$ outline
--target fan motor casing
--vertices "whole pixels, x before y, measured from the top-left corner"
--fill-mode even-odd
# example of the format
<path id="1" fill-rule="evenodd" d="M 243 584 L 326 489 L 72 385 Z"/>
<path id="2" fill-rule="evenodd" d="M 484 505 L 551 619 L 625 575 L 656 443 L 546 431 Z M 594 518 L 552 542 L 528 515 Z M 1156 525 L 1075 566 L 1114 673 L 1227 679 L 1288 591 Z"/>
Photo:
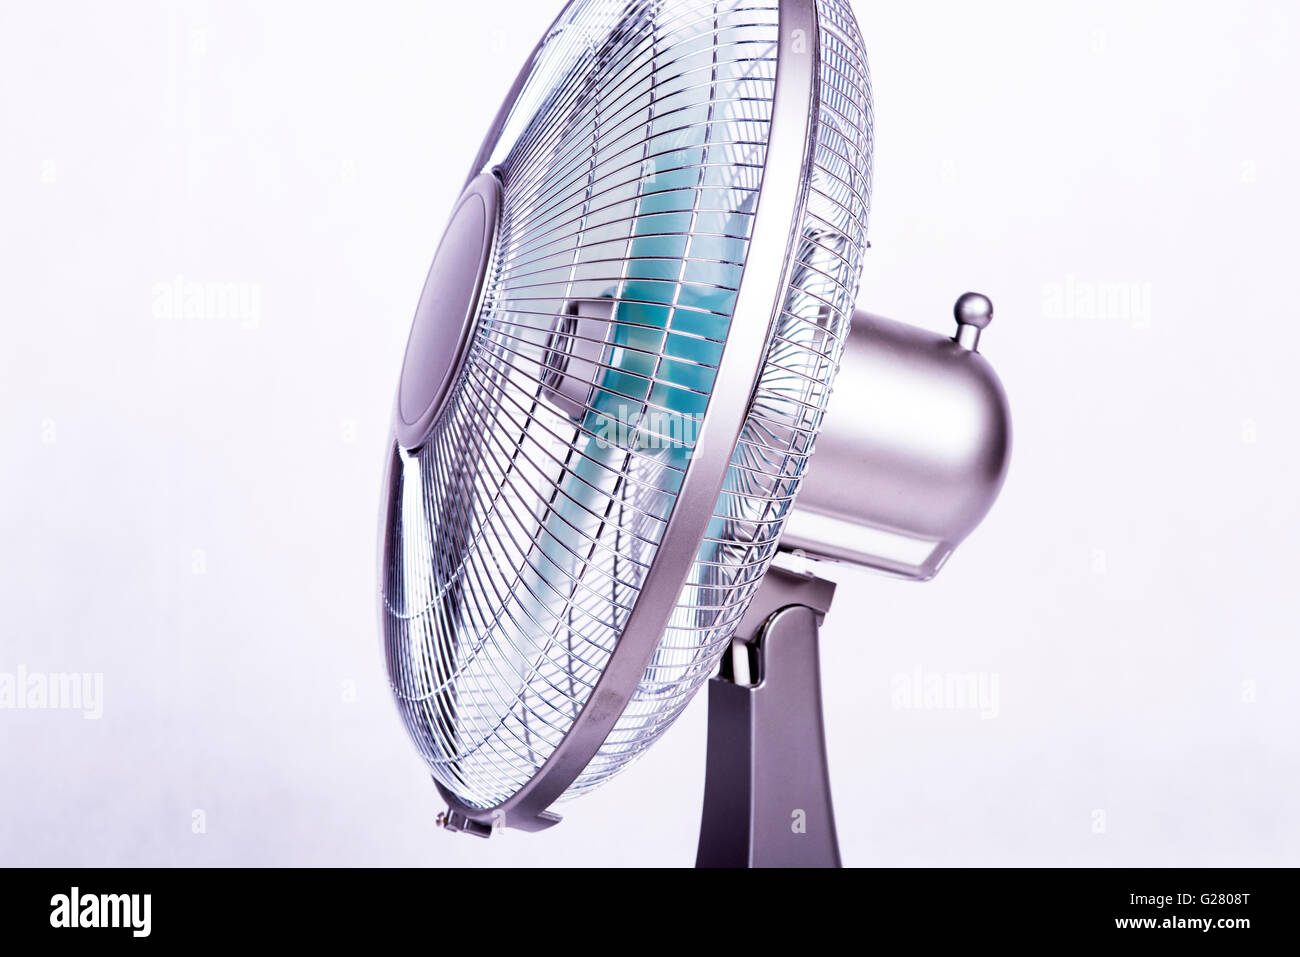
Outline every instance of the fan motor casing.
<path id="1" fill-rule="evenodd" d="M 964 335 L 965 323 L 952 338 L 858 310 L 844 354 L 833 395 L 794 509 L 783 530 L 782 547 L 820 558 L 863 565 L 894 576 L 920 581 L 933 579 L 956 548 L 989 512 L 1005 481 L 1011 452 L 1011 417 L 1005 391 L 990 363 L 975 349 L 979 338 Z"/>

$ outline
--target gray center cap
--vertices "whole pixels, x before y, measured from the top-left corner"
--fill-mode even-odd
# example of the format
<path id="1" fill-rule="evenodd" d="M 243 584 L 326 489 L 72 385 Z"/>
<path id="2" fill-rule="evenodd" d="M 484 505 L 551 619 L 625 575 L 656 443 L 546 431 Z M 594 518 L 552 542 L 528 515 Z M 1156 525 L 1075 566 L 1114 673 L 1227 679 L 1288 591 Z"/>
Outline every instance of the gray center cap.
<path id="1" fill-rule="evenodd" d="M 501 198 L 501 185 L 491 173 L 481 175 L 471 182 L 456 205 L 424 284 L 407 344 L 398 391 L 395 428 L 399 443 L 410 451 L 422 446 L 446 402 L 470 344 L 493 246 Z"/>

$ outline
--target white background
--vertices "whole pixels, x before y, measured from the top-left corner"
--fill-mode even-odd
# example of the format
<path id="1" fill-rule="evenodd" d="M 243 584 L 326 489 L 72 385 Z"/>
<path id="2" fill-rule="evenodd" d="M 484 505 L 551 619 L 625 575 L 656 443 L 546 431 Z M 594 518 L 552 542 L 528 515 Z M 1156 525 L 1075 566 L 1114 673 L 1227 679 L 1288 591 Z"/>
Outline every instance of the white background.
<path id="1" fill-rule="evenodd" d="M 704 696 L 647 757 L 598 793 L 565 807 L 566 822 L 548 833 L 477 840 L 436 830 L 437 797 L 390 704 L 376 630 L 375 559 L 381 461 L 407 325 L 441 227 L 498 103 L 559 4 L 500 0 L 489 3 L 7 3 L 0 14 L 0 330 L 0 671 L 102 672 L 103 719 L 68 711 L 0 711 L 0 864 L 690 864 L 704 775 Z M 1300 864 L 1297 654 L 1297 248 L 1296 7 L 1279 2 L 858 2 L 876 93 L 876 182 L 863 306 L 942 332 L 951 328 L 951 301 L 968 287 L 989 293 L 998 311 L 982 347 L 1011 395 L 1017 436 L 1009 480 L 995 509 L 934 582 L 915 586 L 836 567 L 841 588 L 823 640 L 828 733 L 843 854 L 847 864 Z M 997 676 L 998 713 L 897 708 L 895 676 L 923 673 Z M 243 285 L 260 297 L 254 319 L 160 317 L 155 291 L 176 278 Z M 1090 309 L 1083 297 L 1103 283 L 1136 284 L 1138 309 Z"/>

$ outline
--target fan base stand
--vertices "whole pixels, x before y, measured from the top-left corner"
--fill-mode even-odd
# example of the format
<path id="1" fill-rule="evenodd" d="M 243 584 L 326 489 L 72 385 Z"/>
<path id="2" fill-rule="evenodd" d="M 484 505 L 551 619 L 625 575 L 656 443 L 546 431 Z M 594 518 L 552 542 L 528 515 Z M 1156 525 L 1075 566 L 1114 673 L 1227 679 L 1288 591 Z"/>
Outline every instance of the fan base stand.
<path id="1" fill-rule="evenodd" d="M 719 675 L 709 682 L 707 771 L 696 867 L 840 867 L 823 727 L 817 633 L 833 597 L 835 584 L 774 565 L 768 572 L 724 657 Z"/>

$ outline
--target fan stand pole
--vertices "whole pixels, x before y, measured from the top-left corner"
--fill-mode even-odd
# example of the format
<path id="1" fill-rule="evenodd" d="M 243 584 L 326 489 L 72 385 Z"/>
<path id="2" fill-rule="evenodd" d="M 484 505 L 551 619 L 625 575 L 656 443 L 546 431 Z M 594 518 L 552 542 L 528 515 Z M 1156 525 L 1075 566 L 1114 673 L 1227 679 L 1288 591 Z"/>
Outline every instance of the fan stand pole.
<path id="1" fill-rule="evenodd" d="M 707 772 L 696 867 L 840 867 L 823 729 L 818 647 L 818 630 L 834 596 L 834 583 L 772 565 L 723 658 L 720 674 L 709 682 Z"/>

